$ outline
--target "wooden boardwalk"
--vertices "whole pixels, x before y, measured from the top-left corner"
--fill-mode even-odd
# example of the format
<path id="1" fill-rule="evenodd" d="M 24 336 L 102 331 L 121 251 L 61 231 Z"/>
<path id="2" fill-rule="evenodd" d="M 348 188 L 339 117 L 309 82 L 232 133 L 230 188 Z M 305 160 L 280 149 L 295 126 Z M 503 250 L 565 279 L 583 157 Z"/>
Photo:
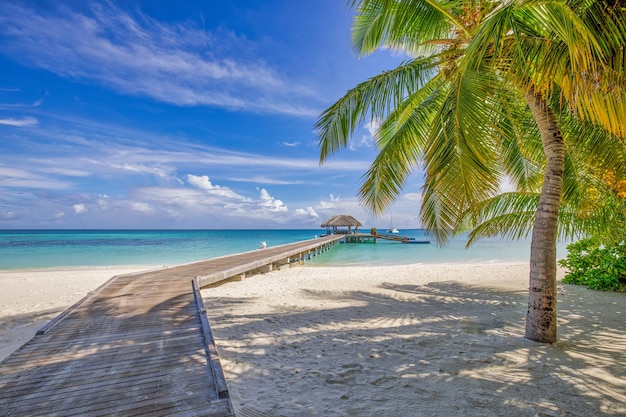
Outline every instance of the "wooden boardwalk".
<path id="1" fill-rule="evenodd" d="M 0 364 L 0 416 L 226 416 L 233 415 L 227 388 L 199 293 L 199 287 L 260 268 L 270 268 L 273 264 L 303 260 L 319 253 L 340 240 L 342 236 L 330 236 L 322 238 L 248 252 L 170 268 L 114 277 L 40 330 L 39 334 Z"/>

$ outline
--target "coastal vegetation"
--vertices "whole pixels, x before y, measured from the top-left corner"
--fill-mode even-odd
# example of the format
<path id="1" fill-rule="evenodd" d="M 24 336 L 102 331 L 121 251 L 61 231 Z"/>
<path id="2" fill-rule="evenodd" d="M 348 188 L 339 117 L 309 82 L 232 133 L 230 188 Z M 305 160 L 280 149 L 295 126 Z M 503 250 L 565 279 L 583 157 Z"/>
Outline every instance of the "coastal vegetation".
<path id="1" fill-rule="evenodd" d="M 361 56 L 385 47 L 401 51 L 412 57 L 398 67 L 360 83 L 322 113 L 316 125 L 322 162 L 348 145 L 353 131 L 367 119 L 378 127 L 375 137 L 379 152 L 363 178 L 359 194 L 361 201 L 376 214 L 382 214 L 397 197 L 410 174 L 423 167 L 425 173 L 421 209 L 422 222 L 442 244 L 467 227 L 472 229 L 468 244 L 481 237 L 499 234 L 512 238 L 531 235 L 529 300 L 525 334 L 531 340 L 549 343 L 556 342 L 556 239 L 583 235 L 610 227 L 611 209 L 604 202 L 602 191 L 608 175 L 620 180 L 626 179 L 626 14 L 620 1 L 513 1 L 353 0 L 348 4 L 356 12 L 353 25 L 353 46 Z"/>
<path id="2" fill-rule="evenodd" d="M 563 259 L 559 260 L 559 264 L 569 270 L 562 282 L 573 284 L 582 285 L 595 290 L 605 290 L 626 292 L 626 180 L 618 180 L 612 175 L 606 175 L 604 178 L 606 186 L 601 193 L 596 192 L 597 198 L 601 203 L 592 215 L 606 217 L 599 221 L 595 221 L 591 223 L 603 226 L 589 232 L 587 236 L 567 246 L 567 256 Z"/>
<path id="3" fill-rule="evenodd" d="M 566 258 L 559 260 L 559 264 L 569 269 L 568 274 L 564 277 L 563 282 L 573 284 L 582 285 L 595 290 L 606 290 L 626 292 L 626 238 L 618 242 L 613 241 L 607 242 L 599 237 L 589 237 L 568 245 L 568 254 Z"/>

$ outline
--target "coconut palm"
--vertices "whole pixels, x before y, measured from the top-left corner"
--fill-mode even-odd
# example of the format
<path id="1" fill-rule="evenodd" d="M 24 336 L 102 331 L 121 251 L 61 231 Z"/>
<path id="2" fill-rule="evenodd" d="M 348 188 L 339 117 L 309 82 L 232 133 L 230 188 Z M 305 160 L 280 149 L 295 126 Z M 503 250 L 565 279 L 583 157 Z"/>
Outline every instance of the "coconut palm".
<path id="1" fill-rule="evenodd" d="M 379 153 L 365 174 L 359 193 L 362 202 L 376 214 L 382 214 L 399 194 L 408 176 L 423 164 L 425 179 L 421 211 L 423 223 L 442 244 L 464 227 L 475 227 L 472 238 L 510 230 L 509 236 L 519 236 L 532 228 L 530 271 L 530 291 L 526 338 L 548 343 L 556 341 L 556 240 L 559 229 L 558 214 L 563 201 L 572 220 L 584 204 L 584 191 L 593 181 L 592 161 L 601 156 L 608 170 L 623 175 L 623 143 L 618 140 L 626 134 L 624 80 L 624 48 L 626 33 L 623 10 L 604 2 L 516 1 L 356 0 L 350 4 L 356 11 L 353 29 L 354 46 L 363 55 L 382 47 L 402 50 L 414 57 L 396 68 L 361 83 L 325 111 L 316 125 L 321 151 L 321 161 L 348 145 L 351 133 L 368 117 L 380 123 L 376 138 Z M 513 184 L 516 192 L 503 195 L 499 192 L 505 179 Z M 569 220 L 566 230 L 573 234 L 584 223 Z M 621 152 L 610 152 L 617 142 Z"/>

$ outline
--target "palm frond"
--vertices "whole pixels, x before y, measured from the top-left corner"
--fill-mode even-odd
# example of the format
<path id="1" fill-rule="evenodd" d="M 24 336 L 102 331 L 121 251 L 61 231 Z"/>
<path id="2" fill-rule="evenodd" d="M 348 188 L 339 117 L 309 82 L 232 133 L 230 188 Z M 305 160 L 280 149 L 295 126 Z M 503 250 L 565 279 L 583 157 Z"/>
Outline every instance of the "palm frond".
<path id="1" fill-rule="evenodd" d="M 388 47 L 405 51 L 412 55 L 428 55 L 441 50 L 442 45 L 449 45 L 454 42 L 451 38 L 455 30 L 469 34 L 463 22 L 458 16 L 459 11 L 463 9 L 463 1 L 408 0 L 404 1 L 390 0 L 363 0 L 352 2 L 352 7 L 356 9 L 357 14 L 354 19 L 352 37 L 355 50 L 361 55 L 368 54 L 381 47 Z M 433 39 L 440 42 L 433 43 Z"/>
<path id="2" fill-rule="evenodd" d="M 399 193 L 406 179 L 423 159 L 432 119 L 439 109 L 444 98 L 445 86 L 441 77 L 436 77 L 423 87 L 413 94 L 384 121 L 377 132 L 377 141 L 379 152 L 370 168 L 363 177 L 359 193 L 362 203 L 377 215 L 382 214 L 392 203 Z"/>
<path id="3" fill-rule="evenodd" d="M 497 158 L 493 119 L 493 109 L 484 98 L 493 81 L 478 72 L 467 71 L 459 74 L 450 85 L 447 96 L 438 114 L 433 120 L 429 142 L 425 153 L 427 175 L 426 188 L 444 201 L 447 207 L 456 207 L 457 212 L 463 212 L 485 198 L 492 195 L 497 191 L 501 177 L 498 168 L 500 162 Z"/>
<path id="4" fill-rule="evenodd" d="M 479 220 L 469 234 L 466 246 L 470 246 L 481 238 L 492 237 L 498 237 L 510 240 L 516 240 L 528 238 L 533 229 L 535 214 L 540 197 L 539 193 L 522 193 L 512 192 L 499 195 L 482 203 Z M 615 210 L 606 210 L 599 206 L 594 206 L 592 216 L 582 216 L 575 206 L 562 204 L 559 209 L 559 221 L 557 233 L 559 239 L 566 240 L 582 236 L 586 234 L 605 230 L 607 219 L 615 215 Z"/>
<path id="5" fill-rule="evenodd" d="M 436 56 L 422 59 L 415 59 L 391 71 L 385 72 L 360 84 L 323 112 L 313 129 L 319 138 L 320 154 L 320 161 L 322 162 L 337 151 L 348 146 L 350 135 L 369 116 L 374 120 L 383 120 L 391 110 L 401 105 L 405 98 L 434 76 L 438 60 Z"/>
<path id="6" fill-rule="evenodd" d="M 467 212 L 466 221 L 475 226 L 469 234 L 468 239 L 467 246 L 471 246 L 478 238 L 500 236 L 507 239 L 516 240 L 527 237 L 531 231 L 533 226 L 536 209 L 539 201 L 539 193 L 523 193 L 511 192 L 509 193 L 504 193 L 482 202 L 477 216 L 472 220 Z"/>
<path id="7" fill-rule="evenodd" d="M 475 65 L 490 59 L 493 67 L 504 72 L 512 83 L 523 88 L 530 86 L 547 98 L 559 93 L 562 101 L 581 119 L 600 124 L 611 133 L 626 138 L 626 95 L 623 90 L 626 83 L 624 58 L 626 49 L 623 41 L 626 34 L 626 14 L 598 6 L 574 9 L 564 2 L 556 0 L 537 2 L 511 2 L 502 7 L 497 8 L 482 26 L 466 50 L 466 54 Z"/>
<path id="8" fill-rule="evenodd" d="M 543 172 L 545 164 L 545 157 L 537 126 L 526 104 L 522 105 L 516 91 L 502 90 L 493 99 L 499 106 L 493 105 L 499 108 L 502 115 L 496 119 L 500 126 L 499 132 L 499 141 L 501 162 L 501 168 L 516 190 L 526 192 L 535 192 L 540 189 L 543 178 Z"/>

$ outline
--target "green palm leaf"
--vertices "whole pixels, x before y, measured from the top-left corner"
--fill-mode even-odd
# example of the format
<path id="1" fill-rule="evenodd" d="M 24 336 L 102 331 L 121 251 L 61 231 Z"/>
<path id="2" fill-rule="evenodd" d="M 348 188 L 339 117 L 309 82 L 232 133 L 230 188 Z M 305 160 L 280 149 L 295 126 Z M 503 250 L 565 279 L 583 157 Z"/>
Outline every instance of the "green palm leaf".
<path id="1" fill-rule="evenodd" d="M 400 105 L 408 94 L 418 89 L 418 86 L 425 83 L 435 75 L 438 62 L 437 56 L 432 58 L 416 59 L 393 70 L 384 73 L 358 85 L 325 111 L 315 125 L 314 130 L 319 138 L 320 154 L 320 161 L 322 162 L 337 151 L 348 146 L 350 137 L 354 130 L 369 116 L 371 120 L 384 120 L 389 112 Z"/>

